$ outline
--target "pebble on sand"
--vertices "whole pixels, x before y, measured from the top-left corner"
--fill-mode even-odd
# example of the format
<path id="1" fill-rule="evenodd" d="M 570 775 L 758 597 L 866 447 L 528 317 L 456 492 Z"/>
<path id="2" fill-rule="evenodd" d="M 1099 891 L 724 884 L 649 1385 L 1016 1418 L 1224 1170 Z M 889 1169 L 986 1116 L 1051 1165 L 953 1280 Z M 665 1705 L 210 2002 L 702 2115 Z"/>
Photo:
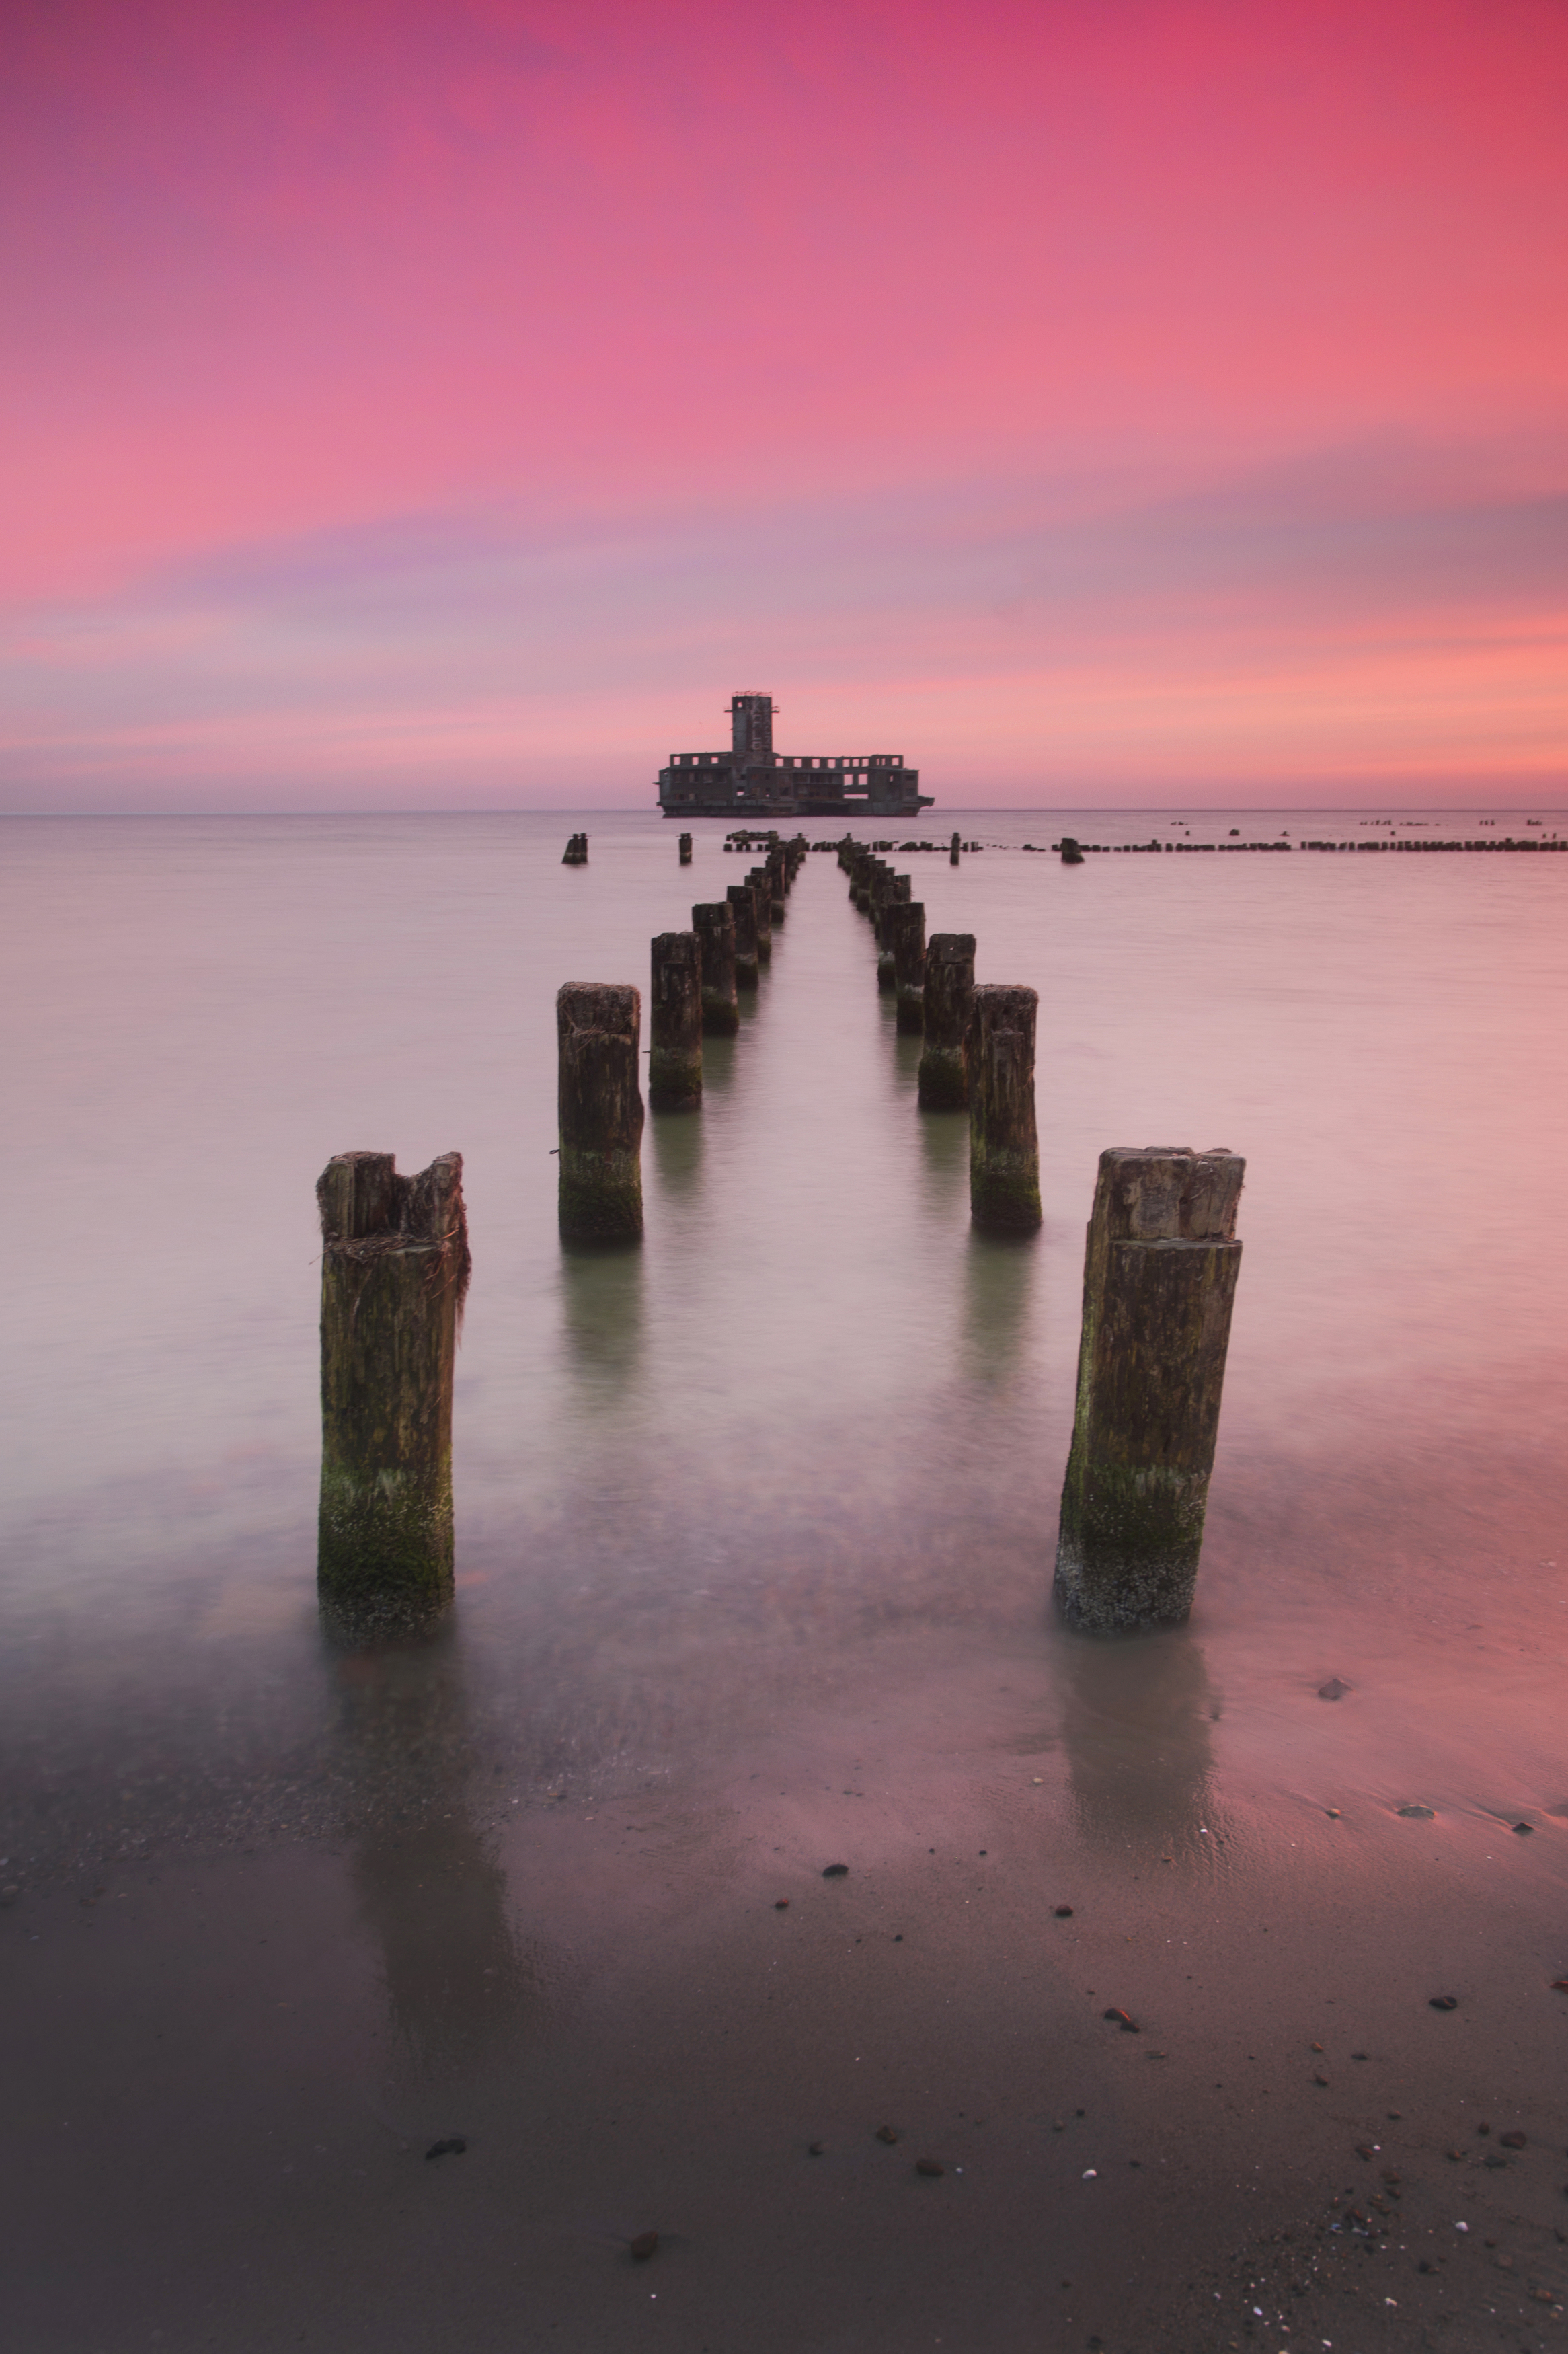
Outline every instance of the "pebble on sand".
<path id="1" fill-rule="evenodd" d="M 1521 2149 L 1527 2147 L 1527 2137 L 1522 2131 L 1513 2130 L 1501 2136 L 1499 2139 L 1501 2147 L 1511 2149 Z"/>
<path id="2" fill-rule="evenodd" d="M 808 2146 L 808 2154 L 815 2157 L 819 2157 L 824 2154 L 824 2145 L 820 2141 L 815 2141 Z"/>
<path id="3" fill-rule="evenodd" d="M 850 1867 L 844 1862 L 834 1862 L 824 1868 L 821 1875 L 824 1879 L 847 1876 Z"/>
<path id="4" fill-rule="evenodd" d="M 1125 2010 L 1115 2007 L 1106 2009 L 1102 2015 L 1105 2020 L 1117 2023 L 1123 2031 L 1137 2032 L 1140 2031 L 1137 2024 Z"/>
<path id="5" fill-rule="evenodd" d="M 874 2137 L 885 2145 L 893 2147 L 900 2137 L 898 2131 L 889 2125 L 884 2125 L 875 2131 Z"/>
<path id="6" fill-rule="evenodd" d="M 1429 1999 L 1429 2007 L 1438 2010 L 1448 2011 L 1456 2009 L 1458 2006 L 1458 1999 L 1453 1995 L 1442 1995 Z"/>
<path id="7" fill-rule="evenodd" d="M 436 2141 L 426 2150 L 425 2157 L 427 2160 L 437 2159 L 448 2154 L 461 2155 L 466 2153 L 467 2145 L 465 2137 L 454 2137 Z"/>
<path id="8" fill-rule="evenodd" d="M 1074 1908 L 1069 1905 L 1058 1905 L 1054 1910 L 1054 1917 L 1061 1918 L 1069 1918 L 1074 1916 Z"/>
<path id="9" fill-rule="evenodd" d="M 1521 1820 L 1514 1824 L 1512 1828 L 1516 1835 L 1531 1835 L 1533 1831 L 1534 1826 L 1529 1822 Z"/>
<path id="10" fill-rule="evenodd" d="M 653 2229 L 642 2232 L 630 2239 L 628 2244 L 630 2253 L 633 2259 L 645 2262 L 655 2253 L 659 2245 L 659 2232 Z"/>
<path id="11" fill-rule="evenodd" d="M 789 1909 L 789 1900 L 786 1899 L 775 1900 L 774 1909 L 779 1910 Z"/>
<path id="12" fill-rule="evenodd" d="M 1405 1819 L 1435 1819 L 1435 1810 L 1431 1808 L 1417 1804 L 1401 1806 L 1397 1810 L 1399 1816 Z"/>
<path id="13" fill-rule="evenodd" d="M 928 2178 L 938 2178 L 945 2175 L 945 2167 L 938 2159 L 928 2156 L 916 2158 L 915 2170 L 918 2175 Z"/>
<path id="14" fill-rule="evenodd" d="M 1319 1689 L 1317 1696 L 1327 1701 L 1338 1701 L 1353 1688 L 1337 1677 L 1330 1680 Z"/>

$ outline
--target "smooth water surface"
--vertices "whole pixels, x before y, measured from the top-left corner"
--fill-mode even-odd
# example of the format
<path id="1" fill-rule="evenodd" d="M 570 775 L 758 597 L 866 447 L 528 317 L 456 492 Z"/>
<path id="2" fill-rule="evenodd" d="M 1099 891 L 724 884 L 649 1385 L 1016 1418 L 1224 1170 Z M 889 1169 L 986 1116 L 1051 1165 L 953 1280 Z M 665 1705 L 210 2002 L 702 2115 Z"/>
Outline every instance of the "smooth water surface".
<path id="1" fill-rule="evenodd" d="M 894 1885 L 945 1844 L 1015 1859 L 1037 1910 L 1072 1881 L 1142 1918 L 1146 1872 L 1188 1891 L 1181 1935 L 1208 1938 L 1210 1986 L 1234 2000 L 1237 1938 L 1268 1920 L 1308 1985 L 1365 1933 L 1371 1955 L 1426 1935 L 1439 1895 L 1548 1925 L 1562 1903 L 1568 1779 L 1560 1727 L 1568 1588 L 1560 1192 L 1568 1156 L 1568 858 L 1040 857 L 1024 842 L 1147 840 L 1165 818 L 968 814 L 980 854 L 898 856 L 934 929 L 974 930 L 980 978 L 1037 988 L 1044 1232 L 1021 1244 L 970 1234 L 964 1120 L 916 1109 L 916 1043 L 899 1039 L 835 859 L 808 857 L 737 1040 L 709 1043 L 704 1111 L 649 1120 L 641 1252 L 564 1253 L 554 1228 L 554 992 L 564 980 L 645 981 L 649 941 L 744 871 L 710 822 L 686 871 L 654 816 L 591 819 L 587 868 L 558 864 L 573 820 L 514 817 L 6 822 L 2 954 L 14 1181 L 0 1676 L 11 1913 L 24 1967 L 42 1967 L 48 1906 L 188 1857 L 215 1871 L 299 1869 L 288 1909 L 325 1908 L 309 1967 L 340 1971 L 344 2035 L 390 2038 L 364 2081 L 470 2084 L 494 2025 L 567 2015 L 630 1936 L 683 1992 L 691 1918 L 765 1855 L 816 1873 L 840 1843 Z M 1246 1156 L 1242 1268 L 1204 1562 L 1192 1628 L 1156 1643 L 1106 1648 L 1065 1637 L 1048 1614 L 1056 1503 L 1069 1436 L 1084 1225 L 1105 1145 L 1226 1145 Z M 457 1385 L 458 1602 L 442 1637 L 384 1654 L 334 1650 L 315 1621 L 317 1172 L 337 1150 L 462 1151 L 474 1267 Z M 909 1995 L 915 2041 L 963 2004 L 1044 1935 L 1032 1914 L 965 1947 L 934 2015 Z M 599 1826 L 655 1798 L 675 1809 L 635 1902 L 590 1861 Z M 986 2344 L 1026 2342 L 1055 2280 L 1012 2286 Z M 889 2345 L 801 2311 L 778 2343 Z M 1255 839 L 1322 831 L 1307 814 L 1238 821 Z M 465 1886 L 464 1910 L 429 1913 L 429 1873 Z M 937 810 L 895 838 L 945 843 L 954 818 Z M 97 2345 L 90 2297 L 54 2342 Z M 1519 1928 L 1530 1987 L 1560 1967 Z M 621 2324 L 577 2314 L 577 2344 L 611 2342 Z M 527 1844 L 570 1828 L 572 1872 Z M 1226 839 L 1230 818 L 1190 820 L 1193 839 Z M 945 1893 L 948 1927 L 980 1900 Z M 286 2342 L 281 2306 L 253 2342 Z"/>

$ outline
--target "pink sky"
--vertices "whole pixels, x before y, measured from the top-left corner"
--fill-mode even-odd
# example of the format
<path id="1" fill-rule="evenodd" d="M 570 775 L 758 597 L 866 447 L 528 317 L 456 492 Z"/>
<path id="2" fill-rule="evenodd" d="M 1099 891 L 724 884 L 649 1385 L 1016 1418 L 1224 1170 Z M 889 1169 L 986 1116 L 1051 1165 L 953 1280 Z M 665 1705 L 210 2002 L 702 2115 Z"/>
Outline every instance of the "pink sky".
<path id="1" fill-rule="evenodd" d="M 12 0 L 0 37 L 4 515 L 0 542 L 0 808 L 644 806 L 665 754 L 717 743 L 735 685 L 771 687 L 787 748 L 901 749 L 945 805 L 1459 800 L 1568 804 L 1568 16 L 1557 0 L 1256 6 L 1255 0 L 1029 0 L 1029 4 L 429 0 Z"/>

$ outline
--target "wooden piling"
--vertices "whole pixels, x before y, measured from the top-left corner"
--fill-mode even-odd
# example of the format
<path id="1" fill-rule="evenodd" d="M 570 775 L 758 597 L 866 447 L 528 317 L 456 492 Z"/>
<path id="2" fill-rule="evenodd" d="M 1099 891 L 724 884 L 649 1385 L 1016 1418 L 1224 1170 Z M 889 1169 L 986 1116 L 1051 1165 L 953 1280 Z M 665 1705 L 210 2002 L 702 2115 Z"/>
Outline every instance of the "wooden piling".
<path id="1" fill-rule="evenodd" d="M 651 943 L 649 1103 L 654 1110 L 683 1110 L 700 1107 L 703 1090 L 702 1032 L 703 1028 L 701 945 L 694 930 L 657 935 Z"/>
<path id="2" fill-rule="evenodd" d="M 951 838 L 949 852 L 949 864 L 956 867 L 960 864 L 960 835 L 956 830 Z"/>
<path id="3" fill-rule="evenodd" d="M 771 961 L 772 943 L 772 904 L 771 879 L 766 867 L 753 867 L 748 872 L 747 880 L 753 889 L 755 903 L 758 964 L 768 964 Z"/>
<path id="4" fill-rule="evenodd" d="M 317 1580 L 323 1611 L 344 1627 L 413 1626 L 434 1617 L 450 1599 L 453 1583 L 451 1433 L 454 1357 L 470 1265 L 460 1153 L 443 1154 L 418 1175 L 398 1175 L 391 1154 L 359 1151 L 334 1157 L 316 1184 L 323 1235 L 321 1332 L 323 1441 Z"/>
<path id="5" fill-rule="evenodd" d="M 766 866 L 769 893 L 769 916 L 771 924 L 782 923 L 787 917 L 786 898 L 788 886 L 786 877 L 786 854 L 781 844 L 776 843 L 769 853 Z"/>
<path id="6" fill-rule="evenodd" d="M 584 832 L 570 835 L 561 863 L 567 864 L 587 864 L 588 858 L 588 835 Z"/>
<path id="7" fill-rule="evenodd" d="M 732 910 L 735 930 L 735 970 L 737 987 L 756 988 L 758 983 L 758 938 L 756 891 L 748 883 L 727 886 L 726 897 Z"/>
<path id="8" fill-rule="evenodd" d="M 734 1034 L 739 1027 L 736 970 L 736 945 L 733 910 L 726 901 L 694 905 L 692 910 L 693 927 L 699 939 L 701 961 L 702 1027 L 705 1034 Z"/>
<path id="9" fill-rule="evenodd" d="M 679 837 L 679 864 L 683 866 L 691 865 L 693 857 L 693 836 L 689 833 L 682 833 Z"/>
<path id="10" fill-rule="evenodd" d="M 631 984 L 565 984 L 557 993 L 559 1155 L 559 1227 L 563 1239 L 578 1243 L 637 1240 L 642 1234 L 641 1140 L 644 1117 L 639 1071 L 641 996 Z"/>
<path id="11" fill-rule="evenodd" d="M 1057 1604 L 1066 1620 L 1090 1632 L 1111 1633 L 1183 1623 L 1190 1615 L 1200 1556 L 1241 1246 L 1234 1232 L 1245 1161 L 1225 1149 L 1196 1154 L 1189 1147 L 1111 1150 L 1102 1154 L 1087 1239 L 1075 1423 L 1063 1494 L 1054 1585 Z"/>
<path id="12" fill-rule="evenodd" d="M 879 899 L 874 896 L 874 910 L 878 944 L 877 978 L 879 992 L 893 993 L 896 986 L 893 941 L 893 908 L 909 904 L 911 899 L 911 876 L 888 874 L 885 878 L 886 886 Z"/>
<path id="13" fill-rule="evenodd" d="M 893 960 L 895 1000 L 895 1026 L 899 1033 L 919 1035 L 923 1029 L 926 951 L 924 904 L 895 901 L 885 912 Z"/>
<path id="14" fill-rule="evenodd" d="M 925 956 L 922 1024 L 925 1041 L 918 1070 L 917 1089 L 919 1105 L 929 1109 L 963 1109 L 969 1102 L 966 1045 L 974 987 L 975 936 L 938 933 L 927 941 Z"/>
<path id="15" fill-rule="evenodd" d="M 1042 1222 L 1033 1083 L 1037 992 L 1022 986 L 987 984 L 973 989 L 967 1054 L 969 1084 L 971 1219 L 975 1225 L 989 1231 L 1018 1233 L 1036 1229 Z"/>

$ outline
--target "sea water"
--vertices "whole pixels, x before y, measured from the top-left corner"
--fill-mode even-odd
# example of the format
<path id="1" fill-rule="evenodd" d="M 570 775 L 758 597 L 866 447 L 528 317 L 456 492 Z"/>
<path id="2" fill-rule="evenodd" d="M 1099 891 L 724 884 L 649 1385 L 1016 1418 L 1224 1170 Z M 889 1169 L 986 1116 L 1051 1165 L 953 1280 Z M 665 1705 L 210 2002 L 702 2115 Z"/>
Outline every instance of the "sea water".
<path id="1" fill-rule="evenodd" d="M 800 1925 L 829 1861 L 891 1893 L 843 1949 L 915 1942 L 916 1872 L 963 1868 L 923 1900 L 943 1964 L 899 1994 L 801 1982 L 789 2046 L 747 2030 L 767 2097 L 899 2010 L 903 2050 L 979 2036 L 1001 2109 L 1018 1971 L 1047 1966 L 1096 2034 L 1101 1999 L 1154 2005 L 1181 1940 L 1202 1963 L 1166 1990 L 1171 2015 L 1208 1986 L 1255 2054 L 1276 2013 L 1253 1974 L 1266 1933 L 1294 2001 L 1343 2002 L 1395 1951 L 1412 2007 L 1481 1963 L 1487 1919 L 1512 1918 L 1520 2014 L 1568 1962 L 1550 1950 L 1568 1854 L 1563 1172 L 1568 1165 L 1568 858 L 1100 855 L 1064 867 L 1050 843 L 1369 838 L 1355 816 L 937 811 L 856 833 L 944 847 L 892 854 L 936 929 L 975 933 L 978 979 L 1036 988 L 1043 1231 L 1022 1243 L 970 1232 L 965 1120 L 916 1109 L 918 1042 L 900 1038 L 835 858 L 808 855 L 736 1039 L 707 1042 L 701 1114 L 651 1117 L 644 1141 L 645 1243 L 628 1254 L 565 1251 L 555 1230 L 555 991 L 564 981 L 646 981 L 649 943 L 746 871 L 708 821 L 687 869 L 656 815 L 589 815 L 587 866 L 559 864 L 575 816 L 7 821 L 0 948 L 12 1142 L 0 1693 L 11 1961 L 50 1982 L 69 1934 L 84 1951 L 73 2001 L 112 2075 L 120 1986 L 207 2002 L 184 1932 L 158 1959 L 154 1890 L 223 1884 L 233 1921 L 255 1905 L 315 1924 L 264 1988 L 234 1982 L 230 2035 L 324 2000 L 371 2132 L 416 2141 L 514 2050 L 542 2067 L 635 1948 L 648 2015 L 700 2026 L 779 1956 L 731 1951 L 726 1914 Z M 1124 1647 L 1069 1638 L 1049 1611 L 1056 1507 L 1070 1432 L 1084 1235 L 1099 1151 L 1107 1145 L 1226 1146 L 1246 1157 L 1242 1262 L 1203 1561 L 1190 1628 Z M 456 1388 L 457 1605 L 436 1639 L 355 1654 L 323 1639 L 314 1604 L 319 1170 L 352 1149 L 462 1155 L 474 1265 Z M 1083 2319 L 1071 2294 L 1004 2252 L 992 2334 L 960 2334 L 984 2236 L 942 2257 L 959 2343 L 1009 2345 Z M 48 2264 L 39 2293 L 62 2348 L 99 2344 L 117 2283 L 164 2277 L 182 2235 L 127 2214 L 64 2321 Z M 201 2296 L 271 2344 L 320 2288 L 305 2258 L 261 2288 L 227 2274 Z M 905 2315 L 874 2253 L 846 2242 L 826 2272 L 912 2327 L 938 2291 L 904 2249 Z M 1510 2009 L 1487 2049 L 1561 2087 L 1564 1996 L 1542 1992 L 1541 2051 Z M 853 2331 L 772 2298 L 779 2345 L 895 2343 Z M 738 2273 L 688 2317 L 769 2337 Z M 144 1922 L 115 1969 L 84 1957 L 115 1903 Z M 551 2287 L 577 2344 L 613 2342 L 622 2320 Z M 1059 1929 L 1054 1899 L 1089 1888 L 1123 1967 L 1115 1983 L 1076 1904 Z M 660 2105 L 630 2039 L 605 2099 Z M 793 2192 L 747 2190 L 728 2124 L 718 2171 L 747 2215 Z M 364 2330 L 421 2343 L 407 2283 Z M 1213 2020 L 1191 2016 L 1194 2066 L 1222 2109 Z M 1405 837 L 1475 835 L 1475 815 L 1414 812 Z M 569 2123 L 553 2162 L 577 2186 L 597 2164 Z M 747 2074 L 708 2052 L 700 2075 L 721 2107 Z M 1443 1946 L 1445 1903 L 1478 1946 Z M 1431 2098 L 1467 2100 L 1432 2057 Z M 580 2028 L 590 2069 L 615 2038 Z M 984 847 L 948 863 L 952 825 Z M 333 2070 L 291 2052 L 301 2085 Z"/>

